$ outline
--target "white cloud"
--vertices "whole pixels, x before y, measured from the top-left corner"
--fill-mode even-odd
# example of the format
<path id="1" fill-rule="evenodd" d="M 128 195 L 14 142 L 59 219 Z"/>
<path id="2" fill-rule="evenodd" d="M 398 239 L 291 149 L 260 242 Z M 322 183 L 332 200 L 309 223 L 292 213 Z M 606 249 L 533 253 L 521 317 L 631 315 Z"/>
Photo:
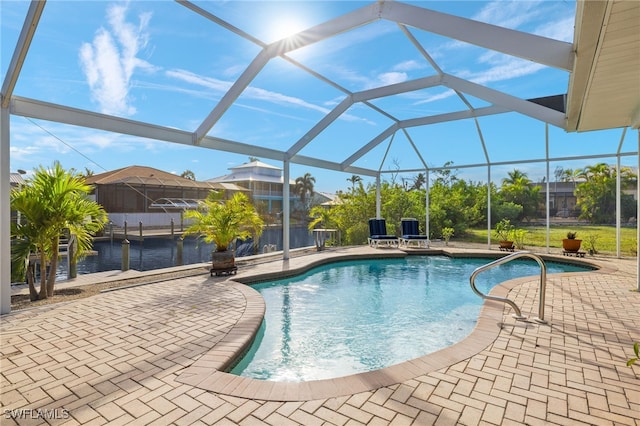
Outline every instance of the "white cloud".
<path id="1" fill-rule="evenodd" d="M 10 153 L 11 161 L 15 163 L 20 162 L 26 161 L 34 158 L 34 154 L 38 154 L 39 150 L 36 146 L 10 146 Z"/>
<path id="2" fill-rule="evenodd" d="M 516 29 L 526 23 L 529 22 L 540 14 L 542 10 L 539 1 L 496 1 L 488 3 L 471 19 L 507 28 Z"/>
<path id="3" fill-rule="evenodd" d="M 450 89 L 448 89 L 443 92 L 418 101 L 413 103 L 413 105 L 419 105 L 427 103 L 434 102 L 438 100 L 445 99 L 455 95 L 454 91 Z"/>
<path id="4" fill-rule="evenodd" d="M 184 81 L 185 82 L 208 88 L 216 92 L 224 93 L 230 89 L 233 83 L 230 81 L 226 81 L 210 77 L 206 77 L 183 69 L 177 69 L 173 70 L 167 70 L 165 73 L 166 76 Z"/>
<path id="5" fill-rule="evenodd" d="M 397 64 L 392 67 L 393 71 L 403 72 L 408 71 L 423 69 L 427 66 L 423 63 L 419 62 L 415 60 L 408 60 Z"/>
<path id="6" fill-rule="evenodd" d="M 375 88 L 406 81 L 408 77 L 407 73 L 396 70 L 385 72 L 370 76 L 365 76 L 354 70 L 339 66 L 331 65 L 331 71 L 340 79 L 352 83 L 356 86 L 360 87 L 364 90 Z"/>
<path id="7" fill-rule="evenodd" d="M 368 88 L 375 87 L 375 85 L 369 77 L 364 76 L 357 72 L 352 69 L 350 69 L 338 64 L 326 64 L 325 66 L 326 70 L 333 74 L 337 76 L 336 80 L 343 80 L 354 84 L 363 88 Z"/>
<path id="8" fill-rule="evenodd" d="M 554 2 L 495 1 L 484 6 L 472 19 L 507 28 L 518 29 L 540 20 L 545 23 L 528 32 L 549 38 L 565 41 L 571 41 L 573 34 L 573 23 L 574 17 L 564 9 L 559 11 Z M 453 74 L 478 84 L 489 84 L 532 75 L 546 68 L 546 66 L 491 50 L 486 50 L 477 59 L 476 67 L 456 70 Z M 472 45 L 457 41 L 452 41 L 439 48 L 434 57 L 445 58 L 452 55 L 452 50 L 472 47 Z M 455 95 L 453 91 L 449 90 L 416 102 L 420 104 L 431 102 Z"/>
<path id="9" fill-rule="evenodd" d="M 181 145 L 161 143 L 148 139 L 91 129 L 26 119 L 12 123 L 11 164 L 12 169 L 20 168 L 29 170 L 40 165 L 48 166 L 55 158 L 62 161 L 65 167 L 73 167 L 77 169 L 82 169 L 87 166 L 97 171 L 104 171 L 109 164 L 103 164 L 112 156 L 125 158 L 121 154 L 140 151 L 147 153 L 165 152 L 171 150 L 180 149 Z"/>
<path id="10" fill-rule="evenodd" d="M 389 85 L 403 82 L 407 80 L 408 78 L 407 74 L 403 72 L 386 72 L 388 73 L 383 73 L 377 76 L 377 79 L 379 83 L 378 86 L 385 86 Z"/>
<path id="11" fill-rule="evenodd" d="M 533 74 L 541 70 L 546 68 L 544 65 L 516 58 L 509 57 L 505 55 L 501 55 L 505 60 L 495 64 L 490 68 L 471 76 L 470 80 L 476 83 L 481 84 L 508 80 Z"/>
<path id="12" fill-rule="evenodd" d="M 263 89 L 250 86 L 243 91 L 244 96 L 253 99 L 288 106 L 301 107 L 312 110 L 318 111 L 325 114 L 330 110 L 324 107 L 307 102 L 302 99 Z M 166 75 L 189 83 L 207 88 L 216 92 L 223 93 L 227 92 L 233 83 L 215 78 L 202 76 L 185 70 L 170 70 L 166 72 Z"/>
<path id="13" fill-rule="evenodd" d="M 80 62 L 91 91 L 92 99 L 99 104 L 100 111 L 106 114 L 131 116 L 136 112 L 130 93 L 132 77 L 136 70 L 140 69 L 153 72 L 157 69 L 146 61 L 138 57 L 139 52 L 146 47 L 148 42 L 147 28 L 151 17 L 150 13 L 140 14 L 138 27 L 126 21 L 127 6 L 123 5 L 111 5 L 107 12 L 108 28 L 100 28 L 91 43 L 85 43 L 80 47 L 79 56 Z"/>
<path id="14" fill-rule="evenodd" d="M 549 38 L 572 43 L 574 35 L 574 23 L 575 19 L 573 16 L 569 16 L 563 19 L 549 22 L 536 29 L 533 33 Z"/>

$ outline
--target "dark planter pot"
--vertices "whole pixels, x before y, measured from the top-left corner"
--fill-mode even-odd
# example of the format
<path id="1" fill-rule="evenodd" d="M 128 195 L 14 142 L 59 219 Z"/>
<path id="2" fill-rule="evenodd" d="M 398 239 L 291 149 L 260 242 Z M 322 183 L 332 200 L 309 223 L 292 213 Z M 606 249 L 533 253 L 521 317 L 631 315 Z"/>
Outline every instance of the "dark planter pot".
<path id="1" fill-rule="evenodd" d="M 226 270 L 231 269 L 235 267 L 235 253 L 231 250 L 221 252 L 215 251 L 212 254 L 212 266 L 213 270 Z"/>
<path id="2" fill-rule="evenodd" d="M 578 252 L 580 248 L 582 240 L 576 239 L 563 239 L 563 250 L 569 252 Z"/>

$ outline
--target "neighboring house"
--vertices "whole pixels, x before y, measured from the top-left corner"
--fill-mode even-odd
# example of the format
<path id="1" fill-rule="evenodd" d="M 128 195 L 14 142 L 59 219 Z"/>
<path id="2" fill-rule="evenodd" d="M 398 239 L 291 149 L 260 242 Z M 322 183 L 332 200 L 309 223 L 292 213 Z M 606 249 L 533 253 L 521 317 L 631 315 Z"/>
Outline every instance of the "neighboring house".
<path id="1" fill-rule="evenodd" d="M 563 217 L 564 218 L 577 216 L 579 213 L 576 206 L 577 202 L 577 198 L 574 194 L 577 182 L 557 181 L 559 182 L 549 182 L 549 205 L 551 216 Z M 545 182 L 533 184 L 540 187 L 540 200 L 543 204 L 546 199 L 547 186 Z"/>
<path id="2" fill-rule="evenodd" d="M 24 172 L 22 171 L 19 173 L 10 173 L 10 189 L 19 188 L 26 183 L 23 177 Z M 13 210 L 9 213 L 11 214 L 11 221 L 14 223 L 20 223 L 20 213 Z"/>
<path id="3" fill-rule="evenodd" d="M 338 202 L 337 199 L 337 195 L 323 192 L 314 192 L 313 197 L 312 195 L 311 205 L 321 205 L 330 206 L 334 205 Z"/>
<path id="4" fill-rule="evenodd" d="M 23 177 L 23 173 L 12 173 L 14 172 L 10 173 L 10 187 L 12 188 L 16 188 L 21 186 L 25 184 L 25 181 Z"/>
<path id="5" fill-rule="evenodd" d="M 283 209 L 283 182 L 282 169 L 259 161 L 253 161 L 242 165 L 230 168 L 231 173 L 226 175 L 206 180 L 205 182 L 220 184 L 235 184 L 244 187 L 251 191 L 251 196 L 259 211 L 273 215 L 277 215 L 281 213 Z M 295 184 L 295 180 L 289 179 L 290 191 L 290 198 L 292 205 L 300 199 L 294 190 Z"/>
<path id="6" fill-rule="evenodd" d="M 549 183 L 549 203 L 551 216 L 563 218 L 576 217 L 581 213 L 577 204 L 577 198 L 575 194 L 576 187 L 583 181 L 558 181 Z M 540 202 L 544 205 L 546 198 L 547 185 L 543 181 L 542 183 L 535 183 L 534 186 L 540 186 Z M 637 193 L 636 187 L 628 189 L 623 189 L 620 193 L 630 195 L 635 201 Z M 544 210 L 540 211 L 541 216 L 544 216 Z"/>
<path id="7" fill-rule="evenodd" d="M 184 210 L 195 208 L 199 200 L 205 199 L 211 191 L 227 190 L 227 192 L 244 191 L 244 189 L 235 185 L 222 184 L 192 180 L 153 168 L 144 166 L 131 166 L 86 177 L 86 183 L 94 186 L 93 197 L 109 214 L 109 219 L 117 226 L 123 226 L 125 220 L 136 225 L 141 221 L 146 226 L 167 226 L 171 219 L 181 220 L 181 214 Z"/>

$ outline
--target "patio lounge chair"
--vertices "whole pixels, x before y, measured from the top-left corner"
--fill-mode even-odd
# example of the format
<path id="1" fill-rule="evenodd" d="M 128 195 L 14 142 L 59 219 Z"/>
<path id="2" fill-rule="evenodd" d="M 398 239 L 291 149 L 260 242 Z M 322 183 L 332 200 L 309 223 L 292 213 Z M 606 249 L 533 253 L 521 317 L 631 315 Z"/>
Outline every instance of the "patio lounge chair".
<path id="1" fill-rule="evenodd" d="M 402 235 L 399 240 L 400 246 L 407 248 L 411 245 L 415 245 L 419 248 L 429 248 L 430 242 L 429 238 L 425 235 L 421 235 L 419 232 L 419 223 L 417 219 L 411 218 L 401 218 Z"/>
<path id="2" fill-rule="evenodd" d="M 398 237 L 394 235 L 388 235 L 386 232 L 386 223 L 385 219 L 381 219 L 371 218 L 369 221 L 369 226 L 370 236 L 368 239 L 369 246 L 377 248 L 381 245 L 389 247 L 398 247 L 399 243 Z"/>

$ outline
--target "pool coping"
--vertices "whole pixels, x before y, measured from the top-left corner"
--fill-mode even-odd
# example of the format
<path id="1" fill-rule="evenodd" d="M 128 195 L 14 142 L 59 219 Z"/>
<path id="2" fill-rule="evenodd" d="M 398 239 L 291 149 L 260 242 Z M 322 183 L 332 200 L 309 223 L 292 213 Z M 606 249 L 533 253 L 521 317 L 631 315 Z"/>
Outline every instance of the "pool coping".
<path id="1" fill-rule="evenodd" d="M 507 254 L 478 250 L 459 250 L 442 248 L 423 250 L 378 250 L 374 252 L 352 253 L 341 251 L 328 253 L 297 265 L 291 265 L 289 261 L 275 262 L 283 264 L 280 269 L 261 273 L 248 271 L 224 282 L 241 293 L 246 301 L 245 310 L 235 326 L 213 347 L 177 376 L 176 381 L 205 390 L 231 396 L 269 401 L 309 401 L 350 395 L 400 383 L 438 370 L 464 360 L 479 353 L 495 341 L 501 331 L 505 315 L 510 314 L 510 308 L 501 302 L 487 300 L 483 303 L 476 326 L 466 338 L 448 347 L 420 357 L 377 370 L 335 378 L 300 382 L 278 382 L 253 379 L 226 373 L 249 348 L 262 322 L 266 307 L 261 296 L 250 284 L 299 274 L 320 265 L 347 260 L 401 257 L 414 254 L 445 255 L 452 257 L 480 257 L 494 259 L 502 257 Z M 617 269 L 613 265 L 601 264 L 595 261 L 543 254 L 537 254 L 545 260 L 594 267 L 595 271 L 575 272 L 570 274 L 609 273 Z M 532 280 L 532 276 L 515 278 L 497 285 L 490 292 L 491 296 L 506 297 L 513 288 Z M 526 324 L 536 325 L 531 319 Z"/>

